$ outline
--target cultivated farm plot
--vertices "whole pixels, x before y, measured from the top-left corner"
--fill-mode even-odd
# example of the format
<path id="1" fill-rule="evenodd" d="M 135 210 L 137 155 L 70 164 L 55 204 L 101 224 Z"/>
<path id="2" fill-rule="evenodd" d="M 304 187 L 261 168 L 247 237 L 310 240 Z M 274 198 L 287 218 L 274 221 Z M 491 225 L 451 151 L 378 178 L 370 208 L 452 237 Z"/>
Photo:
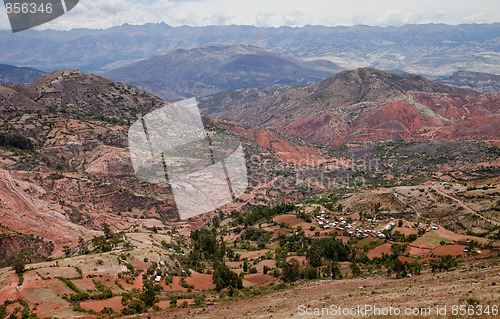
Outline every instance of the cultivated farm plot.
<path id="1" fill-rule="evenodd" d="M 193 271 L 191 271 L 191 276 L 184 279 L 188 284 L 192 285 L 198 290 L 203 290 L 212 289 L 214 288 L 212 276 L 211 274 L 204 274 Z"/>
<path id="2" fill-rule="evenodd" d="M 30 271 L 25 274 L 25 280 L 28 275 L 32 274 L 38 276 L 38 274 L 46 278 L 50 277 L 51 278 L 59 277 L 68 278 L 75 278 L 80 276 L 80 275 L 76 270 L 74 267 L 66 267 L 62 266 L 64 267 L 46 267 L 37 269 Z"/>
<path id="3" fill-rule="evenodd" d="M 272 268 L 276 267 L 276 263 L 275 260 L 264 260 L 260 262 L 255 266 L 258 272 L 261 273 L 263 272 L 264 266 L 266 266 L 270 268 Z"/>
<path id="4" fill-rule="evenodd" d="M 424 248 L 428 248 L 433 249 L 439 246 L 442 241 L 447 242 L 452 242 L 472 240 L 485 244 L 489 241 L 485 238 L 476 237 L 472 236 L 460 235 L 442 228 L 436 230 L 431 230 L 416 240 L 412 245 L 417 246 Z"/>
<path id="5" fill-rule="evenodd" d="M 372 259 L 376 257 L 382 257 L 382 254 L 386 254 L 388 255 L 392 254 L 391 243 L 386 243 L 382 245 L 370 250 L 367 255 L 369 257 L 368 258 Z"/>
<path id="6" fill-rule="evenodd" d="M 99 312 L 105 308 L 105 307 L 113 309 L 114 311 L 119 313 L 124 307 L 121 303 L 121 296 L 116 296 L 111 298 L 103 300 L 92 300 L 84 301 L 80 303 L 81 307 L 88 310 L 93 310 L 97 312 Z"/>
<path id="7" fill-rule="evenodd" d="M 423 248 L 410 245 L 407 249 L 405 253 L 407 253 L 411 256 L 421 257 L 426 256 L 430 254 L 432 250 L 428 248 Z"/>
<path id="8" fill-rule="evenodd" d="M 265 283 L 269 281 L 272 281 L 276 279 L 272 276 L 267 274 L 251 274 L 246 276 L 245 277 L 245 281 L 249 282 L 254 285 L 257 285 Z"/>
<path id="9" fill-rule="evenodd" d="M 2 304 L 7 300 L 12 300 L 16 299 L 17 292 L 18 278 L 14 271 L 8 271 L 10 272 L 5 272 L 0 275 L 0 304 Z"/>
<path id="10" fill-rule="evenodd" d="M 430 233 L 425 234 L 412 243 L 414 244 L 412 245 L 424 248 L 433 249 L 439 246 L 442 241 L 448 242 L 452 242 L 453 240 L 448 238 L 442 237 L 437 233 L 433 231 L 428 232 Z"/>
<path id="11" fill-rule="evenodd" d="M 464 253 L 464 250 L 466 246 L 462 245 L 445 245 L 438 247 L 432 251 L 433 254 L 437 256 L 442 256 L 447 255 L 458 256 Z"/>
<path id="12" fill-rule="evenodd" d="M 273 221 L 278 224 L 282 223 L 282 222 L 291 227 L 295 227 L 302 226 L 303 229 L 307 229 L 311 226 L 313 226 L 313 224 L 312 223 L 308 223 L 294 215 L 279 215 L 274 218 Z"/>
<path id="13" fill-rule="evenodd" d="M 373 245 L 376 246 L 383 244 L 384 243 L 380 240 L 376 238 L 372 237 L 366 237 L 357 242 L 354 246 L 358 248 L 364 248 L 364 247 Z"/>
<path id="14" fill-rule="evenodd" d="M 76 312 L 72 311 L 69 303 L 58 295 L 57 290 L 53 286 L 49 286 L 49 288 L 25 288 L 22 293 L 30 306 L 32 307 L 36 304 L 38 304 L 36 312 L 40 318 L 44 318 L 51 317 L 68 318 L 72 318 L 81 316 L 81 313 Z"/>
<path id="15" fill-rule="evenodd" d="M 89 290 L 95 290 L 95 287 L 91 279 L 87 278 L 82 278 L 84 279 L 78 279 L 72 280 L 73 283 L 80 291 L 85 292 Z M 99 280 L 99 278 L 95 278 L 98 280 Z"/>

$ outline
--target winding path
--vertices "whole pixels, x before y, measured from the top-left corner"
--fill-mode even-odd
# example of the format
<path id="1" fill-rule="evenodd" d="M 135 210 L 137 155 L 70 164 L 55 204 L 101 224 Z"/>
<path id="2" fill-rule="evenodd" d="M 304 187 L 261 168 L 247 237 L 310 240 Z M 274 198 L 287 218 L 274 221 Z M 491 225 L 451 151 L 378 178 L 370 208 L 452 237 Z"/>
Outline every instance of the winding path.
<path id="1" fill-rule="evenodd" d="M 465 204 L 465 203 L 458 199 L 443 192 L 439 187 L 440 186 L 436 186 L 432 188 L 435 189 L 437 193 L 443 196 L 444 197 L 452 200 L 459 204 L 459 205 L 472 214 L 477 216 L 484 220 L 488 221 L 489 222 L 494 225 L 500 225 L 500 222 L 493 220 L 482 215 L 478 213 Z"/>

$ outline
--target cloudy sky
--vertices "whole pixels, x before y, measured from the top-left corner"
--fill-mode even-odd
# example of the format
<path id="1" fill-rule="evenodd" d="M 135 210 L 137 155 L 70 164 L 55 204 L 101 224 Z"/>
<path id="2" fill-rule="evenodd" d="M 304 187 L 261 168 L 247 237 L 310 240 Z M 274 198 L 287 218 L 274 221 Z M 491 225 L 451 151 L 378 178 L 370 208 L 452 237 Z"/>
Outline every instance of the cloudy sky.
<path id="1" fill-rule="evenodd" d="M 126 23 L 137 24 L 164 22 L 172 26 L 187 25 L 195 26 L 239 24 L 272 27 L 285 26 L 323 25 L 329 26 L 361 24 L 383 26 L 398 26 L 406 24 L 437 23 L 457 24 L 464 23 L 491 23 L 500 21 L 500 0 L 494 0 L 359 0 L 252 0 L 248 1 L 238 0 L 80 0 L 79 4 L 67 14 L 38 28 L 43 29 L 49 28 L 64 30 L 75 28 L 106 28 Z M 0 29 L 10 29 L 4 7 L 0 11 Z"/>

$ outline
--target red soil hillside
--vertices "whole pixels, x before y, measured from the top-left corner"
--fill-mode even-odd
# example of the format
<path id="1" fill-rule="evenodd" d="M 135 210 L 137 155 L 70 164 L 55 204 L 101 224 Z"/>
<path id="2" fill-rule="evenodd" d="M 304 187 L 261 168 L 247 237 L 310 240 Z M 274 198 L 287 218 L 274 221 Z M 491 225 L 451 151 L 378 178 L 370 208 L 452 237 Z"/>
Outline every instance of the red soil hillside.
<path id="1" fill-rule="evenodd" d="M 386 139 L 400 140 L 457 139 L 489 139 L 496 140 L 500 138 L 499 126 L 500 122 L 500 94 L 483 94 L 468 90 L 451 87 L 428 80 L 420 76 L 390 74 L 379 70 L 362 68 L 351 71 L 344 71 L 313 86 L 291 89 L 278 95 L 268 96 L 240 108 L 237 104 L 229 108 L 226 114 L 221 114 L 219 109 L 215 115 L 247 125 L 272 127 L 282 132 L 298 136 L 306 141 L 326 145 L 340 145 L 346 142 Z M 212 111 L 208 109 L 203 112 L 210 117 Z"/>

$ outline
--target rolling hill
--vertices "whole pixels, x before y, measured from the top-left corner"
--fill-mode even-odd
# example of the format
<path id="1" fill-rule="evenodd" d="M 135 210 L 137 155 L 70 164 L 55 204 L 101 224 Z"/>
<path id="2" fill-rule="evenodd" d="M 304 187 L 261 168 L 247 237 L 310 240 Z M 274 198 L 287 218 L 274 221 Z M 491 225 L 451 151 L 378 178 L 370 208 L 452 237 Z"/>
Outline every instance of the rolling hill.
<path id="1" fill-rule="evenodd" d="M 447 78 L 440 80 L 440 82 L 449 85 L 468 89 L 480 92 L 491 93 L 500 92 L 500 75 L 491 74 L 487 73 L 466 71 L 457 71 Z"/>
<path id="2" fill-rule="evenodd" d="M 325 60 L 305 61 L 252 46 L 235 45 L 231 46 L 211 46 L 187 50 L 177 50 L 106 72 L 103 76 L 114 80 L 133 85 L 167 100 L 176 100 L 188 97 L 209 95 L 219 91 L 244 87 L 283 85 L 308 85 L 316 83 L 327 77 L 339 72 L 341 69 L 333 63 Z"/>
<path id="3" fill-rule="evenodd" d="M 88 238 L 100 230 L 102 222 L 109 222 L 116 230 L 149 229 L 154 226 L 161 229 L 176 219 L 177 215 L 168 185 L 143 184 L 134 177 L 127 146 L 127 128 L 141 115 L 161 107 L 165 102 L 136 88 L 76 70 L 58 70 L 45 75 L 27 85 L 15 84 L 0 86 L 1 153 L 0 170 L 0 197 L 5 209 L 1 210 L 2 224 L 11 236 L 28 232 L 53 242 L 52 255 L 61 255 L 63 246 L 74 244 L 80 236 Z M 494 97 L 431 82 L 421 77 L 392 75 L 369 68 L 341 73 L 310 87 L 279 87 L 255 89 L 241 89 L 215 95 L 224 100 L 225 95 L 235 92 L 233 105 L 242 97 L 246 107 L 233 107 L 233 119 L 249 127 L 225 120 L 205 119 L 208 130 L 231 134 L 242 140 L 250 160 L 247 164 L 251 177 L 251 189 L 243 201 L 235 205 L 240 209 L 246 205 L 276 203 L 283 199 L 299 199 L 325 187 L 315 184 L 304 188 L 294 174 L 303 165 L 314 165 L 316 170 L 306 175 L 322 174 L 323 167 L 334 167 L 357 152 L 368 154 L 366 146 L 358 145 L 351 155 L 332 155 L 327 148 L 340 144 L 340 137 L 347 141 L 358 141 L 414 139 L 426 140 L 426 130 L 437 132 L 435 138 L 464 139 L 496 138 L 497 103 Z M 456 154 L 450 165 L 459 168 L 458 163 L 474 163 L 488 160 L 488 148 L 457 142 L 463 149 L 471 149 L 465 154 Z M 407 168 L 404 163 L 402 167 L 393 165 L 386 171 L 363 175 L 365 179 L 374 181 Z M 214 97 L 201 102 L 208 116 L 231 106 L 221 101 L 222 108 L 214 108 Z M 469 171 L 460 168 L 463 178 L 492 175 L 487 171 L 481 172 L 469 167 Z M 18 239 L 8 246 L 17 247 L 16 242 L 37 247 L 38 251 L 48 251 L 35 242 Z M 337 121 L 336 127 L 346 127 L 335 136 L 327 120 Z M 464 137 L 468 131 L 452 132 L 454 128 L 462 126 L 475 133 Z M 332 176 L 342 177 L 342 171 L 334 171 Z M 260 161 L 265 161 L 268 165 L 263 170 Z M 320 144 L 321 148 L 312 147 L 312 143 Z M 448 150 L 443 144 L 438 149 Z M 443 132 L 454 133 L 444 137 Z M 440 109 L 436 101 L 443 103 Z"/>
<path id="4" fill-rule="evenodd" d="M 205 110 L 222 115 L 227 110 L 256 125 L 249 126 L 222 119 L 202 119 L 208 134 L 223 133 L 239 139 L 244 147 L 250 187 L 241 197 L 215 211 L 186 220 L 179 220 L 169 185 L 144 183 L 134 177 L 127 142 L 127 128 L 142 116 L 169 103 L 131 86 L 68 68 L 45 74 L 29 84 L 0 85 L 0 280 L 0 315 L 15 317 L 66 318 L 108 318 L 125 315 L 160 317 L 238 317 L 271 312 L 273 317 L 287 318 L 297 313 L 297 304 L 306 299 L 313 306 L 345 300 L 362 303 L 369 293 L 375 306 L 403 306 L 416 301 L 430 304 L 438 298 L 444 306 L 477 299 L 481 306 L 494 304 L 498 267 L 499 207 L 500 203 L 498 141 L 484 141 L 480 131 L 465 142 L 457 133 L 442 140 L 421 137 L 421 121 L 426 120 L 438 130 L 474 119 L 492 131 L 483 136 L 496 136 L 497 97 L 451 87 L 411 75 L 394 75 L 371 69 L 348 71 L 309 87 L 283 86 L 239 89 L 221 92 L 204 100 Z M 328 111 L 346 124 L 349 143 L 338 145 L 327 142 L 315 146 L 299 135 L 309 131 L 324 135 L 327 124 L 296 126 L 304 118 L 320 120 Z M 378 134 L 359 139 L 353 128 L 377 130 Z M 402 303 L 399 295 L 418 284 L 410 301 Z M 409 135 L 401 139 L 401 127 L 408 127 Z M 481 281 L 471 295 L 471 281 Z M 398 283 L 397 296 L 388 286 Z M 345 110 L 359 110 L 359 118 Z M 284 297 L 288 309 L 280 306 Z"/>
<path id="5" fill-rule="evenodd" d="M 311 143 L 333 146 L 353 141 L 365 141 L 385 139 L 396 140 L 488 139 L 499 140 L 500 134 L 497 128 L 500 126 L 500 97 L 496 94 L 483 94 L 430 81 L 421 76 L 393 74 L 374 69 L 363 68 L 350 71 L 344 71 L 315 85 L 290 89 L 280 93 L 248 98 L 241 104 L 235 99 L 227 98 L 233 94 L 240 94 L 241 90 L 218 94 L 201 100 L 200 107 L 205 116 L 223 118 L 245 125 L 254 126 L 272 127 L 283 133 L 297 136 Z"/>
<path id="6" fill-rule="evenodd" d="M 34 80 L 44 74 L 45 72 L 32 68 L 11 66 L 13 65 L 0 64 L 0 84 L 17 83 L 28 83 Z"/>
<path id="7" fill-rule="evenodd" d="M 109 65 L 121 65 L 181 49 L 187 50 L 210 45 L 229 45 L 240 44 L 258 46 L 266 49 L 304 59 L 327 59 L 339 65 L 344 69 L 352 69 L 362 67 L 371 67 L 386 70 L 398 69 L 406 72 L 433 77 L 449 76 L 454 72 L 466 67 L 466 70 L 500 74 L 498 35 L 500 31 L 500 23 L 484 24 L 466 24 L 456 25 L 434 24 L 405 25 L 398 27 L 377 27 L 361 25 L 350 27 L 341 26 L 333 27 L 318 26 L 267 28 L 248 26 L 217 26 L 195 27 L 185 26 L 173 27 L 162 23 L 157 24 L 135 25 L 127 24 L 102 30 L 82 29 L 66 31 L 48 30 L 41 31 L 31 30 L 19 37 L 6 30 L 0 31 L 0 62 L 20 66 L 28 66 L 49 70 L 63 69 L 70 67 L 89 72 L 98 72 L 105 71 Z"/>
<path id="8" fill-rule="evenodd" d="M 179 216 L 168 184 L 152 184 L 140 182 L 134 175 L 128 147 L 127 132 L 129 126 L 141 116 L 168 103 L 152 95 L 130 86 L 76 70 L 66 69 L 49 73 L 26 85 L 16 84 L 0 85 L 0 215 L 3 252 L 0 256 L 0 265 L 19 249 L 30 247 L 44 256 L 62 256 L 64 246 L 73 246 L 79 238 L 89 239 L 99 233 L 103 222 L 110 224 L 114 230 L 126 231 L 168 228 Z M 242 140 L 246 150 L 256 155 L 263 153 L 270 162 L 278 162 L 279 158 L 269 153 L 279 151 L 291 154 L 315 153 L 313 149 L 288 141 L 277 133 L 263 128 L 253 130 L 222 121 L 205 119 L 209 131 L 225 132 Z M 262 174 L 256 172 L 251 183 L 254 187 L 263 179 Z M 242 207 L 246 202 L 236 205 Z"/>

